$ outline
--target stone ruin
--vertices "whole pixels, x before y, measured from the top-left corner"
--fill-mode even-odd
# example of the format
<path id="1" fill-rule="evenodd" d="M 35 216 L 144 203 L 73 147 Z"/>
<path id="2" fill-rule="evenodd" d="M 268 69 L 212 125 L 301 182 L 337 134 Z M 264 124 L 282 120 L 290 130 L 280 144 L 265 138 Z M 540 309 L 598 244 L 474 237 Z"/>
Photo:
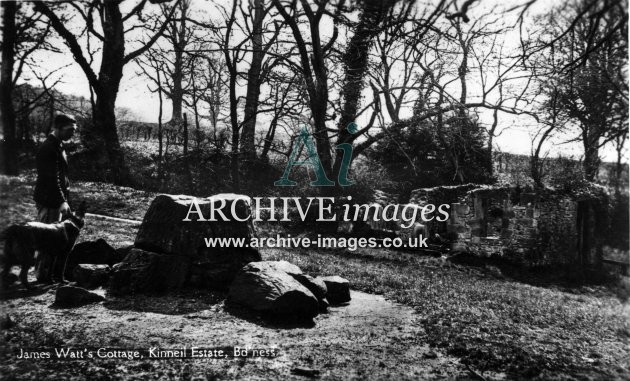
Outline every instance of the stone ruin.
<path id="1" fill-rule="evenodd" d="M 251 215 L 250 203 L 242 195 L 220 194 L 208 198 L 196 199 L 190 196 L 161 195 L 156 197 L 147 210 L 132 247 L 117 251 L 101 240 L 79 244 L 71 255 L 73 268 L 69 270 L 77 283 L 87 288 L 93 288 L 103 285 L 108 285 L 108 295 L 118 297 L 139 293 L 163 293 L 189 286 L 211 290 L 227 291 L 227 303 L 244 307 L 265 314 L 293 319 L 309 319 L 326 310 L 329 305 L 340 305 L 350 301 L 349 281 L 337 276 L 315 278 L 303 273 L 299 267 L 285 261 L 263 261 L 257 249 L 246 247 L 207 247 L 204 238 L 244 238 L 246 243 L 257 234 L 251 219 L 244 221 L 182 221 L 187 216 L 192 199 L 196 200 L 204 216 L 208 216 L 212 203 L 225 203 L 225 209 L 234 208 L 237 215 L 242 218 Z M 58 289 L 57 304 L 70 306 L 79 305 L 90 299 L 77 287 L 65 286 Z"/>
<path id="2" fill-rule="evenodd" d="M 516 187 L 506 187 L 469 184 L 458 186 L 448 186 L 418 189 L 412 192 L 409 202 L 421 206 L 428 204 L 450 204 L 450 218 L 443 222 L 431 221 L 426 223 L 432 238 L 436 234 L 450 241 L 451 250 L 455 252 L 466 252 L 485 257 L 499 257 L 517 264 L 529 266 L 566 265 L 594 265 L 601 260 L 602 243 L 599 238 L 596 208 L 600 200 L 605 199 L 605 190 L 595 185 L 588 189 L 569 192 L 551 190 L 523 191 Z"/>

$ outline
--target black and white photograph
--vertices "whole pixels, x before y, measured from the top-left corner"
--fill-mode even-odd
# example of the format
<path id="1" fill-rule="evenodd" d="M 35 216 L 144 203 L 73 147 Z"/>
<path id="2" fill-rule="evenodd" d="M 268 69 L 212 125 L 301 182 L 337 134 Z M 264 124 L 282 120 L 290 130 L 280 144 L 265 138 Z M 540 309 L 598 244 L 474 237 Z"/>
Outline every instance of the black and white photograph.
<path id="1" fill-rule="evenodd" d="M 628 0 L 0 0 L 0 380 L 630 380 L 630 274 Z"/>

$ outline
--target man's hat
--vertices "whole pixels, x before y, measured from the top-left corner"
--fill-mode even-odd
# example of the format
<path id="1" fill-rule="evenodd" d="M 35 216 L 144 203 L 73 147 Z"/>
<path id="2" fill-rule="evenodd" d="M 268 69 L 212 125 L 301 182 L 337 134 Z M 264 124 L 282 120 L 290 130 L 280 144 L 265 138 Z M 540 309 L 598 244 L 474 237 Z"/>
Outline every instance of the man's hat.
<path id="1" fill-rule="evenodd" d="M 63 113 L 58 113 L 60 114 L 55 115 L 54 120 L 53 122 L 55 127 L 57 128 L 61 127 L 65 125 L 72 124 L 76 123 L 76 119 L 71 115 Z"/>

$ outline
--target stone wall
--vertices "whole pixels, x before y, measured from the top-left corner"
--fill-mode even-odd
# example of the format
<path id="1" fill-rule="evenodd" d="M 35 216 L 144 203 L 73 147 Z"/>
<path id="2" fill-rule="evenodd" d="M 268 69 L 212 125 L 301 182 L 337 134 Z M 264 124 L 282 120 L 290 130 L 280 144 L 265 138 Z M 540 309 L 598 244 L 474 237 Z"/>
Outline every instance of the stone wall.
<path id="1" fill-rule="evenodd" d="M 580 263 L 581 259 L 578 248 L 581 237 L 578 233 L 578 206 L 580 202 L 586 202 L 566 193 L 545 190 L 534 193 L 523 192 L 516 188 L 489 186 L 468 185 L 419 189 L 412 193 L 410 202 L 422 206 L 429 203 L 436 204 L 450 204 L 450 219 L 443 223 L 432 221 L 427 224 L 431 235 L 437 234 L 449 240 L 453 251 L 467 251 L 483 257 L 497 256 L 516 263 L 530 266 L 560 264 L 564 265 Z M 593 263 L 595 255 L 591 254 L 586 261 Z"/>
<path id="2" fill-rule="evenodd" d="M 444 186 L 429 188 L 423 188 L 415 190 L 411 193 L 409 203 L 422 207 L 428 204 L 434 204 L 436 207 L 442 204 L 447 204 L 451 205 L 451 212 L 454 204 L 458 205 L 463 202 L 466 196 L 466 192 L 470 190 L 478 187 L 478 185 L 470 184 L 457 186 Z M 434 220 L 428 222 L 418 221 L 427 226 L 431 238 L 437 233 L 442 237 L 453 240 L 455 238 L 454 234 L 448 233 L 447 228 L 449 221 L 441 222 Z M 406 229 L 400 228 L 400 235 L 406 237 L 410 234 L 413 227 Z"/>

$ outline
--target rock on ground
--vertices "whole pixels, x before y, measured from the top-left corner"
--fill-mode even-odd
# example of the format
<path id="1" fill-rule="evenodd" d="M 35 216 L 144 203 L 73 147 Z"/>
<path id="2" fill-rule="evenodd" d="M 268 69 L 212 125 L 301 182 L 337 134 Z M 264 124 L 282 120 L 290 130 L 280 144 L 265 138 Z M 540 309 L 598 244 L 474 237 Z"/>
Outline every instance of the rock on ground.
<path id="1" fill-rule="evenodd" d="M 191 266 L 190 280 L 194 284 L 217 289 L 226 289 L 238 271 L 247 263 L 261 260 L 260 252 L 252 248 L 236 247 L 221 248 L 216 245 L 207 246 L 205 239 L 214 238 L 243 238 L 247 243 L 256 233 L 251 218 L 244 222 L 233 219 L 232 210 L 239 219 L 245 219 L 251 215 L 250 201 L 249 197 L 235 194 L 220 194 L 207 198 L 198 198 L 182 195 L 160 195 L 155 198 L 146 213 L 135 240 L 135 247 L 144 250 L 176 256 L 185 256 L 190 258 Z M 216 221 L 205 221 L 202 219 L 210 219 L 214 208 Z M 229 220 L 223 220 L 222 214 L 216 211 L 220 209 Z M 193 200 L 199 207 L 198 211 L 194 206 Z M 182 221 L 188 217 L 189 221 Z"/>
<path id="2" fill-rule="evenodd" d="M 71 286 L 62 286 L 57 289 L 54 304 L 60 307 L 78 307 L 84 305 L 102 301 L 106 298 L 102 296 L 79 287 Z"/>
<path id="3" fill-rule="evenodd" d="M 69 254 L 65 271 L 65 277 L 69 279 L 73 279 L 73 273 L 74 269 L 79 263 L 84 264 L 103 264 L 111 266 L 122 261 L 125 255 L 119 252 L 111 246 L 103 239 L 100 238 L 95 241 L 88 241 L 79 243 L 73 248 Z"/>
<path id="4" fill-rule="evenodd" d="M 332 305 L 336 305 L 345 303 L 351 301 L 350 293 L 349 284 L 348 280 L 338 276 L 328 276 L 319 278 L 324 282 L 327 288 L 327 292 L 326 297 L 328 301 Z"/>
<path id="5" fill-rule="evenodd" d="M 108 283 L 111 268 L 107 265 L 79 264 L 73 269 L 73 277 L 79 286 L 86 288 L 96 288 L 107 284 Z"/>
<path id="6" fill-rule="evenodd" d="M 155 253 L 137 248 L 133 248 L 121 263 L 115 265 L 112 271 L 108 291 L 111 296 L 119 296 L 136 293 L 161 293 L 177 289 L 183 286 L 187 279 L 191 260 L 189 257 Z"/>
<path id="7" fill-rule="evenodd" d="M 317 315 L 319 307 L 317 298 L 310 291 L 291 276 L 278 268 L 277 264 L 270 262 L 254 262 L 245 266 L 237 275 L 230 287 L 227 299 L 228 303 L 244 306 L 259 312 L 267 313 L 278 316 L 309 319 Z"/>

